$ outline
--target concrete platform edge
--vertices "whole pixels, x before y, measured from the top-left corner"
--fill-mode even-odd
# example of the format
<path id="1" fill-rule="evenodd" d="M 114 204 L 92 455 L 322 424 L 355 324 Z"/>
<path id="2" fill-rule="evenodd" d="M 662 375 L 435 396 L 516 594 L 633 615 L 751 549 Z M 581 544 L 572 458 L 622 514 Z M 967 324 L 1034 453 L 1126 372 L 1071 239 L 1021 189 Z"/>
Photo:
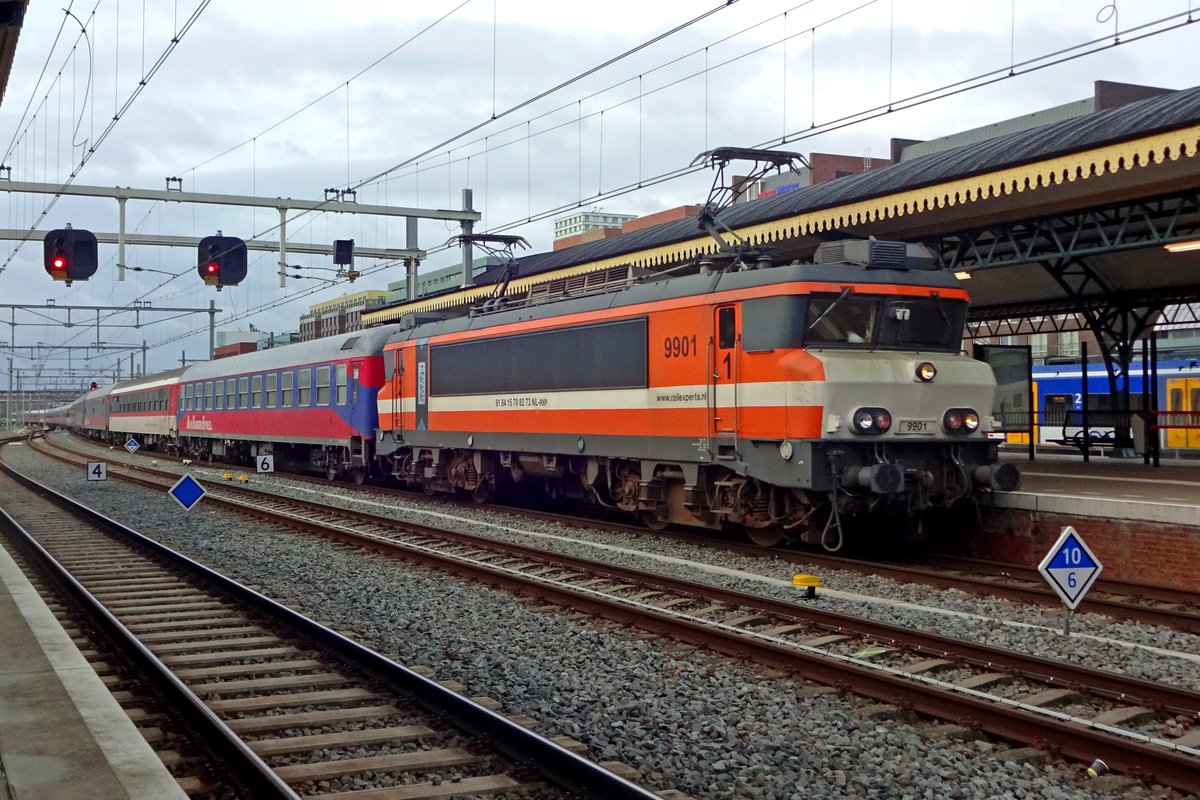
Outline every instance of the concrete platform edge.
<path id="1" fill-rule="evenodd" d="M 0 547 L 0 580 L 12 598 L 52 666 L 58 678 L 110 765 L 113 772 L 131 798 L 162 798 L 166 800 L 187 800 L 187 796 L 88 663 L 7 551 Z"/>
<path id="2" fill-rule="evenodd" d="M 1200 515 L 1195 506 L 1182 506 L 1173 504 L 1124 500 L 1110 500 L 1102 498 L 1016 492 L 1009 494 L 995 494 L 995 507 L 1047 513 L 1070 514 L 1081 516 L 1195 526 L 1200 526 Z"/>

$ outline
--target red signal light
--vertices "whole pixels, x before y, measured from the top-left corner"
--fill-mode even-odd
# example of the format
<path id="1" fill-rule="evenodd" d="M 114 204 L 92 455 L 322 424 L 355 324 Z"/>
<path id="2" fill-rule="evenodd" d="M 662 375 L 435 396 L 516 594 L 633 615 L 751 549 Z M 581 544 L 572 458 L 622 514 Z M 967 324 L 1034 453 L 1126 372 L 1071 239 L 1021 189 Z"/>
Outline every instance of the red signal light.
<path id="1" fill-rule="evenodd" d="M 53 269 L 58 271 L 65 270 L 67 263 L 65 257 L 61 256 L 55 256 L 52 261 L 52 265 Z"/>
<path id="2" fill-rule="evenodd" d="M 206 265 L 206 272 L 209 274 L 216 274 L 219 268 L 218 264 L 214 262 L 211 262 Z"/>

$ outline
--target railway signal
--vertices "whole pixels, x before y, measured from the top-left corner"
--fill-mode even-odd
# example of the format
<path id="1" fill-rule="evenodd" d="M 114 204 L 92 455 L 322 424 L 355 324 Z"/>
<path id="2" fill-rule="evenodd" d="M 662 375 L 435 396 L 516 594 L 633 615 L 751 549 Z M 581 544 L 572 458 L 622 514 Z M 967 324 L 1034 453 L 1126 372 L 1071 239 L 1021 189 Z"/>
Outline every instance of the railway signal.
<path id="1" fill-rule="evenodd" d="M 98 246 L 96 237 L 90 230 L 68 228 L 51 230 L 44 238 L 44 268 L 55 281 L 64 281 L 68 287 L 74 281 L 87 281 L 98 269 Z"/>
<path id="2" fill-rule="evenodd" d="M 198 245 L 198 254 L 197 271 L 205 284 L 215 286 L 220 290 L 224 286 L 238 285 L 247 275 L 247 246 L 241 238 L 223 236 L 219 230 L 217 235 L 203 238 Z"/>

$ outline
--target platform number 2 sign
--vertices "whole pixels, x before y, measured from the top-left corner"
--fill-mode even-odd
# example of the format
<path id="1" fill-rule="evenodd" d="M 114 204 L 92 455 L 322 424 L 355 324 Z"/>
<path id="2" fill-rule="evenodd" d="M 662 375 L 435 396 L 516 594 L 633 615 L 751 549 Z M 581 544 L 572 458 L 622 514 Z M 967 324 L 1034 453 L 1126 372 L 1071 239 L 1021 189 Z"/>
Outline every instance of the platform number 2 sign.
<path id="1" fill-rule="evenodd" d="M 257 457 L 257 473 L 269 473 L 274 472 L 274 468 L 273 455 L 261 455 Z"/>

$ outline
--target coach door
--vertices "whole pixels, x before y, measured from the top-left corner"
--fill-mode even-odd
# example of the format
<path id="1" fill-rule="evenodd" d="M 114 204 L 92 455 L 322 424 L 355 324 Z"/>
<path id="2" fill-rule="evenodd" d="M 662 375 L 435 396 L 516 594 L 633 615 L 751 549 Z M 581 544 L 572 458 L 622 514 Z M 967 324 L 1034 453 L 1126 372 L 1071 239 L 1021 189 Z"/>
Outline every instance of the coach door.
<path id="1" fill-rule="evenodd" d="M 1166 384 L 1167 394 L 1167 410 L 1171 413 L 1164 424 L 1168 425 L 1166 446 L 1173 448 L 1200 448 L 1200 429 L 1193 429 L 1179 426 L 1200 424 L 1200 378 L 1180 378 L 1167 378 Z"/>
<path id="2" fill-rule="evenodd" d="M 390 385 L 388 395 L 388 414 L 382 419 L 384 429 L 396 432 L 398 440 L 402 425 L 402 410 L 404 390 L 403 350 L 398 347 L 393 350 L 385 351 L 386 371 L 390 378 Z"/>
<path id="3" fill-rule="evenodd" d="M 711 348 L 710 369 L 711 380 L 709 409 L 711 413 L 710 450 L 717 458 L 730 459 L 736 458 L 737 444 L 737 432 L 738 326 L 736 305 L 719 306 L 714 309 L 714 335 Z"/>

